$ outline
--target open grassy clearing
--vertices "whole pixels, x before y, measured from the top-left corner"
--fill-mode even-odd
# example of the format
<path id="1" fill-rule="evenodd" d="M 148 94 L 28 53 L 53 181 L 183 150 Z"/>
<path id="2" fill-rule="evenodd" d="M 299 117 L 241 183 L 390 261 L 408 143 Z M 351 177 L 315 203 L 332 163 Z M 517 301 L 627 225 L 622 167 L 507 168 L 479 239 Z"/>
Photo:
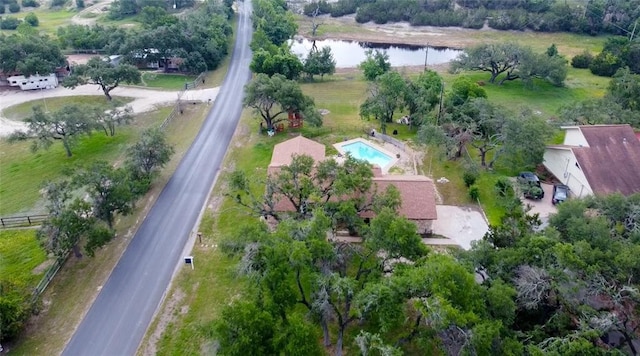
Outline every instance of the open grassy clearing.
<path id="1" fill-rule="evenodd" d="M 149 71 L 142 72 L 142 82 L 145 87 L 161 89 L 174 91 L 178 91 L 184 89 L 186 83 L 192 82 L 197 77 L 193 75 L 173 74 L 153 72 Z"/>
<path id="2" fill-rule="evenodd" d="M 111 137 L 97 131 L 91 135 L 79 138 L 76 145 L 72 150 L 74 156 L 67 158 L 61 143 L 56 142 L 47 150 L 40 150 L 35 153 L 31 150 L 32 141 L 22 141 L 10 143 L 5 140 L 0 140 L 0 190 L 0 215 L 6 215 L 20 213 L 41 213 L 44 208 L 38 202 L 41 198 L 39 191 L 44 181 L 58 179 L 64 175 L 65 170 L 70 169 L 82 164 L 99 160 L 116 161 L 122 156 L 129 144 L 133 143 L 140 131 L 148 127 L 150 123 L 143 121 L 132 125 L 117 127 L 115 136 Z M 140 120 L 140 116 L 136 119 Z"/>
<path id="3" fill-rule="evenodd" d="M 565 87 L 557 87 L 540 80 L 535 80 L 533 86 L 527 86 L 520 80 L 508 81 L 501 85 L 488 83 L 490 76 L 488 72 L 465 72 L 461 74 L 470 78 L 475 82 L 485 82 L 484 88 L 490 101 L 497 103 L 513 110 L 518 110 L 522 108 L 530 108 L 534 113 L 549 117 L 556 116 L 559 108 L 571 102 L 587 100 L 602 97 L 606 91 L 610 78 L 594 76 L 587 70 L 570 68 Z M 445 90 L 460 75 L 440 72 L 445 81 Z"/>
<path id="4" fill-rule="evenodd" d="M 20 12 L 12 14 L 6 8 L 6 12 L 1 16 L 6 17 L 11 16 L 22 20 L 28 13 L 33 12 L 37 17 L 39 21 L 39 26 L 35 27 L 35 30 L 40 33 L 44 32 L 51 35 L 55 35 L 58 27 L 60 26 L 64 26 L 70 23 L 70 19 L 77 13 L 75 10 L 61 9 L 50 9 L 47 5 L 43 5 L 38 8 L 22 8 Z M 6 34 L 17 33 L 17 30 L 0 30 L 0 33 Z"/>
<path id="5" fill-rule="evenodd" d="M 59 354 L 103 285 L 133 236 L 139 223 L 146 214 L 175 169 L 197 133 L 210 107 L 205 104 L 186 106 L 184 114 L 176 117 L 167 128 L 168 139 L 176 149 L 175 155 L 145 197 L 138 202 L 136 210 L 131 216 L 118 217 L 116 223 L 117 237 L 92 258 L 86 256 L 80 259 L 71 256 L 42 297 L 43 303 L 43 310 L 31 319 L 25 331 L 15 345 L 9 345 L 13 354 L 20 355 Z M 171 106 L 140 115 L 134 124 L 136 133 L 147 127 L 159 125 L 171 111 Z"/>
<path id="6" fill-rule="evenodd" d="M 28 293 L 37 285 L 46 270 L 45 268 L 36 268 L 46 261 L 46 254 L 39 244 L 35 237 L 35 229 L 15 229 L 13 230 L 0 230 L 0 275 L 2 280 L 9 281 L 21 288 Z"/>
<path id="7" fill-rule="evenodd" d="M 113 97 L 113 101 L 109 102 L 104 96 L 80 95 L 78 96 L 43 98 L 38 99 L 29 101 L 6 108 L 2 112 L 2 116 L 8 119 L 16 121 L 21 121 L 28 117 L 33 113 L 32 108 L 36 106 L 40 106 L 47 111 L 56 111 L 66 105 L 102 105 L 106 108 L 110 105 L 114 104 L 120 106 L 128 103 L 134 100 L 133 98 L 125 97 Z"/>

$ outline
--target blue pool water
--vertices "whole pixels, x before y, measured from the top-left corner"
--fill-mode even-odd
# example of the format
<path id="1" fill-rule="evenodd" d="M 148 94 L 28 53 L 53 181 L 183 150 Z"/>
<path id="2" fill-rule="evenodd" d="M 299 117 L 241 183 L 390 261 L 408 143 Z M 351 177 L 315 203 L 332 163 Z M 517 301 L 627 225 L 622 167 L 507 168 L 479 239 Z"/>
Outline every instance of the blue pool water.
<path id="1" fill-rule="evenodd" d="M 345 145 L 341 147 L 353 157 L 358 159 L 365 160 L 373 164 L 380 166 L 381 168 L 384 167 L 391 162 L 392 158 L 389 156 L 381 152 L 373 147 L 362 142 L 356 142 Z"/>

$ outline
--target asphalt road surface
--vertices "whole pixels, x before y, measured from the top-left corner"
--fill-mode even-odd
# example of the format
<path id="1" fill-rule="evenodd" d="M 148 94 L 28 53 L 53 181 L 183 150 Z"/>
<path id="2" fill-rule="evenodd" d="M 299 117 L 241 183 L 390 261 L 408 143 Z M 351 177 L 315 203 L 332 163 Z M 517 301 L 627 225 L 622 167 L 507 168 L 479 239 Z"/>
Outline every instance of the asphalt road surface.
<path id="1" fill-rule="evenodd" d="M 135 354 L 168 285 L 176 266 L 183 259 L 181 254 L 211 189 L 242 111 L 243 86 L 250 78 L 249 66 L 251 58 L 249 46 L 252 30 L 250 19 L 251 0 L 237 2 L 239 9 L 239 21 L 237 37 L 229 70 L 216 100 L 201 130 L 134 237 L 93 304 L 64 350 L 62 355 L 83 356 L 112 355 L 123 356 Z"/>

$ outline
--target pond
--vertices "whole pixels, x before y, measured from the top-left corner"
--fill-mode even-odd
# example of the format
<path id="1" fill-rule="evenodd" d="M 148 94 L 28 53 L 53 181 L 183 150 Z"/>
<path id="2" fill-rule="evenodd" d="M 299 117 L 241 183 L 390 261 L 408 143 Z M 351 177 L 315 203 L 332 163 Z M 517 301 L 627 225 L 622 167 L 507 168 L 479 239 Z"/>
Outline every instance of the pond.
<path id="1" fill-rule="evenodd" d="M 327 46 L 331 48 L 336 63 L 336 67 L 341 68 L 357 67 L 360 63 L 366 59 L 365 52 L 369 49 L 376 49 L 385 51 L 389 55 L 389 59 L 392 66 L 409 66 L 424 65 L 426 56 L 428 65 L 447 63 L 455 58 L 463 51 L 446 47 L 433 47 L 396 44 L 389 44 L 349 41 L 336 40 L 319 40 L 315 42 L 318 49 Z M 292 52 L 304 58 L 312 48 L 313 42 L 306 39 L 297 39 L 292 41 Z"/>

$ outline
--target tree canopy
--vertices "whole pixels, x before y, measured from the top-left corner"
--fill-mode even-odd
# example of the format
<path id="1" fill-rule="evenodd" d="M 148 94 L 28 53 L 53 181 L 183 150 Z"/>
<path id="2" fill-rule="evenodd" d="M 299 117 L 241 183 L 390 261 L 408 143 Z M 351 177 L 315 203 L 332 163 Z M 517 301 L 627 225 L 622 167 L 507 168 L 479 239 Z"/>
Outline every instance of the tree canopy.
<path id="1" fill-rule="evenodd" d="M 322 79 L 326 75 L 331 75 L 335 72 L 336 66 L 336 62 L 334 59 L 329 46 L 324 47 L 319 50 L 314 46 L 310 51 L 304 61 L 303 68 L 303 72 L 312 80 L 314 75 L 320 75 Z"/>
<path id="2" fill-rule="evenodd" d="M 139 70 L 133 66 L 125 64 L 114 65 L 103 60 L 97 57 L 93 57 L 85 64 L 75 66 L 71 74 L 63 80 L 62 85 L 72 89 L 80 85 L 91 84 L 99 85 L 108 100 L 112 100 L 110 92 L 122 83 L 133 84 L 138 84 L 141 80 L 141 74 Z"/>
<path id="3" fill-rule="evenodd" d="M 482 44 L 467 49 L 456 59 L 452 61 L 451 71 L 466 70 L 475 70 L 491 72 L 489 82 L 494 84 L 498 77 L 502 75 L 499 84 L 510 80 L 521 79 L 529 82 L 534 78 L 539 78 L 548 81 L 557 86 L 563 85 L 567 72 L 567 60 L 556 54 L 550 56 L 546 53 L 536 54 L 530 48 L 513 43 L 498 43 L 494 44 Z"/>
<path id="4" fill-rule="evenodd" d="M 0 70 L 6 73 L 15 73 L 27 76 L 35 74 L 39 74 L 43 75 L 52 73 L 58 68 L 66 66 L 66 59 L 60 50 L 57 42 L 46 36 L 36 35 L 26 35 L 14 34 L 8 35 L 0 34 Z"/>
<path id="5" fill-rule="evenodd" d="M 273 129 L 277 123 L 286 120 L 286 116 L 282 115 L 290 111 L 296 112 L 300 112 L 307 123 L 313 126 L 322 126 L 322 117 L 315 108 L 314 102 L 312 98 L 303 94 L 298 83 L 294 81 L 289 80 L 280 74 L 276 74 L 270 77 L 265 74 L 261 73 L 256 75 L 252 81 L 245 86 L 245 91 L 244 106 L 254 109 L 266 125 L 267 129 Z"/>
<path id="6" fill-rule="evenodd" d="M 379 122 L 382 133 L 386 133 L 386 127 L 387 123 L 392 122 L 393 118 L 395 112 L 402 109 L 404 104 L 403 99 L 403 95 L 407 90 L 405 81 L 399 73 L 395 71 L 390 71 L 377 76 L 373 83 L 369 84 L 368 96 L 364 103 L 360 106 L 360 114 L 362 118 L 367 119 L 371 118 Z"/>
<path id="7" fill-rule="evenodd" d="M 72 149 L 80 136 L 91 134 L 95 127 L 95 122 L 92 117 L 87 115 L 87 111 L 92 110 L 86 106 L 68 105 L 52 113 L 45 112 L 41 106 L 34 106 L 32 115 L 25 119 L 28 130 L 25 132 L 18 131 L 11 136 L 11 140 L 23 140 L 33 138 L 33 142 L 32 149 L 34 152 L 41 148 L 47 149 L 56 141 L 61 141 L 65 150 L 67 157 L 72 157 Z"/>
<path id="8" fill-rule="evenodd" d="M 360 63 L 359 67 L 363 72 L 365 79 L 369 81 L 374 81 L 378 77 L 383 74 L 391 70 L 391 65 L 389 61 L 389 56 L 386 52 L 377 50 L 370 50 L 365 51 L 366 59 L 361 63 Z"/>
<path id="9" fill-rule="evenodd" d="M 324 346 L 331 345 L 330 326 L 337 327 L 336 354 L 342 353 L 346 328 L 358 319 L 357 315 L 365 315 L 368 297 L 378 291 L 378 283 L 382 283 L 382 273 L 406 262 L 389 262 L 404 259 L 415 260 L 426 254 L 427 250 L 417 233 L 415 225 L 398 216 L 394 209 L 398 207 L 397 195 L 388 191 L 378 195 L 372 185 L 370 164 L 348 157 L 344 165 L 338 165 L 333 159 L 315 163 L 309 156 L 294 156 L 292 163 L 267 181 L 267 196 L 250 199 L 246 177 L 240 172 L 233 174 L 231 185 L 234 190 L 230 195 L 237 196 L 237 201 L 250 209 L 254 216 L 274 216 L 280 221 L 275 231 L 269 233 L 263 225 L 256 225 L 225 241 L 223 249 L 229 253 L 243 255 L 239 269 L 255 282 L 256 294 L 263 297 L 253 301 L 280 323 L 287 323 L 297 304 L 306 309 L 313 320 L 323 329 Z M 327 232 L 350 225 L 364 237 L 363 245 L 355 245 L 327 238 Z M 270 213 L 274 195 L 293 204 L 294 208 L 290 217 Z M 369 227 L 363 224 L 357 213 L 366 209 L 378 212 Z M 355 193 L 374 190 L 373 195 Z M 259 345 L 245 347 L 246 352 Z"/>

